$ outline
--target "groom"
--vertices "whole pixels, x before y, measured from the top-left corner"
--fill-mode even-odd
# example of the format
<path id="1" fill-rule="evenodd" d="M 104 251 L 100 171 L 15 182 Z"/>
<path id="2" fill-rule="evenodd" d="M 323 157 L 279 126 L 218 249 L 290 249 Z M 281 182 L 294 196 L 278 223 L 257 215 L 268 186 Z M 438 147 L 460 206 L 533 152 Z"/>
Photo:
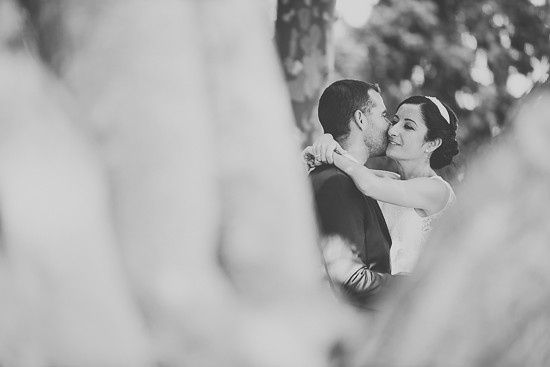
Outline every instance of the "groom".
<path id="1" fill-rule="evenodd" d="M 323 252 L 327 272 L 330 280 L 356 305 L 365 306 L 372 300 L 372 296 L 388 285 L 391 280 L 389 254 L 391 239 L 385 221 L 376 200 L 365 196 L 357 189 L 350 177 L 331 164 L 316 167 L 310 174 L 314 192 L 318 221 L 325 240 Z M 363 164 L 371 157 L 384 155 L 387 144 L 387 132 L 389 125 L 386 108 L 377 85 L 355 80 L 340 80 L 327 87 L 320 98 L 318 110 L 319 119 L 325 133 L 329 133 L 354 159 Z"/>

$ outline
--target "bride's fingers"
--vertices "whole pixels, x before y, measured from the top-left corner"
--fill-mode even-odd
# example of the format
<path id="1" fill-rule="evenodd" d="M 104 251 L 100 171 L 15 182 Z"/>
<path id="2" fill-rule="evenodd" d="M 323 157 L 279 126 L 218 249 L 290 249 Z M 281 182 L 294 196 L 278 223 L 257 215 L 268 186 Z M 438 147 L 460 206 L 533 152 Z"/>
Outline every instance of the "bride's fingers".
<path id="1" fill-rule="evenodd" d="M 326 155 L 327 149 L 326 147 L 322 147 L 320 151 L 320 157 L 319 159 L 323 162 L 327 162 Z"/>
<path id="2" fill-rule="evenodd" d="M 342 148 L 339 144 L 336 144 L 335 152 L 338 153 L 342 155 L 347 154 L 347 151 Z"/>
<path id="3" fill-rule="evenodd" d="M 314 156 L 313 150 L 312 146 L 307 146 L 302 152 L 302 156 L 305 160 L 306 159 L 311 156 Z"/>
<path id="4" fill-rule="evenodd" d="M 316 164 L 316 157 L 311 146 L 310 146 L 305 149 L 304 149 L 302 157 L 307 163 L 312 165 L 314 167 Z"/>
<path id="5" fill-rule="evenodd" d="M 333 155 L 335 150 L 341 154 L 346 152 L 343 150 L 337 142 L 333 141 L 332 142 L 318 143 L 314 143 L 311 147 L 310 151 L 317 161 L 321 163 L 326 163 L 333 164 L 334 162 Z"/>
<path id="6" fill-rule="evenodd" d="M 326 154 L 326 158 L 328 163 L 331 164 L 335 163 L 334 162 L 333 156 L 334 152 L 333 148 L 332 150 L 328 150 Z"/>
<path id="7" fill-rule="evenodd" d="M 332 141 L 325 145 L 323 152 L 324 152 L 326 162 L 330 164 L 333 164 L 333 154 L 335 150 L 337 145 L 338 145 L 337 142 L 333 141 Z"/>
<path id="8" fill-rule="evenodd" d="M 315 159 L 319 161 L 319 162 L 326 163 L 325 152 L 325 148 L 321 145 L 320 144 L 315 146 L 315 151 L 314 153 Z"/>
<path id="9" fill-rule="evenodd" d="M 316 159 L 319 159 L 320 155 L 320 149 L 318 144 L 315 144 L 311 147 L 313 148 L 312 150 L 313 154 Z"/>
<path id="10" fill-rule="evenodd" d="M 331 143 L 327 152 L 327 159 L 331 165 L 332 164 L 334 163 L 334 154 L 335 150 L 337 153 L 338 148 L 342 149 L 336 141 L 331 142 Z"/>

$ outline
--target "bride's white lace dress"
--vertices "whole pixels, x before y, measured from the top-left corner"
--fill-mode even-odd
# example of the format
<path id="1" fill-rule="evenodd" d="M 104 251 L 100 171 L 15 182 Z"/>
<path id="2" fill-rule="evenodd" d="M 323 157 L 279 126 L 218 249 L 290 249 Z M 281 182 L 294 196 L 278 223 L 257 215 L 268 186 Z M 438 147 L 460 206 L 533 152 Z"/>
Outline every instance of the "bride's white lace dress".
<path id="1" fill-rule="evenodd" d="M 455 199 L 455 195 L 453 190 L 449 184 L 439 176 L 433 176 L 434 179 L 438 179 L 445 183 L 449 191 L 449 195 L 446 204 L 442 210 L 432 215 L 423 217 L 413 208 L 409 208 L 395 205 L 383 202 L 378 202 L 385 218 L 392 241 L 390 253 L 391 274 L 404 273 L 409 273 L 413 271 L 428 235 L 432 229 L 432 222 L 439 217 L 445 212 Z"/>

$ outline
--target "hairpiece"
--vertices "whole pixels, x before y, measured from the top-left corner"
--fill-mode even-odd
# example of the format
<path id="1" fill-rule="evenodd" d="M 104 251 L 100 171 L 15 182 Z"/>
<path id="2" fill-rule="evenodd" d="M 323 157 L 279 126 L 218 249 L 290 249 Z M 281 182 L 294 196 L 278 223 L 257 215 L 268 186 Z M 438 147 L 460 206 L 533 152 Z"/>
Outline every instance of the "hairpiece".
<path id="1" fill-rule="evenodd" d="M 450 124 L 450 118 L 449 114 L 447 110 L 444 106 L 436 97 L 426 96 L 429 100 L 435 104 L 439 111 L 441 115 L 446 121 L 446 122 Z"/>

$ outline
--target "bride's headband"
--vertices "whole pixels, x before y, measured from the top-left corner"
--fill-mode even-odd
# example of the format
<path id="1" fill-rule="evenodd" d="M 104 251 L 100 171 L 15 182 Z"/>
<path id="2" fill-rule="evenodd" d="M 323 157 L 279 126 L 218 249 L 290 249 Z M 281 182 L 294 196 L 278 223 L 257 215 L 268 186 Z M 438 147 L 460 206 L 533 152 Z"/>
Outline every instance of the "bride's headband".
<path id="1" fill-rule="evenodd" d="M 441 115 L 446 121 L 446 122 L 450 124 L 450 118 L 449 114 L 447 110 L 444 106 L 436 97 L 426 96 L 429 100 L 435 104 L 439 111 Z"/>

